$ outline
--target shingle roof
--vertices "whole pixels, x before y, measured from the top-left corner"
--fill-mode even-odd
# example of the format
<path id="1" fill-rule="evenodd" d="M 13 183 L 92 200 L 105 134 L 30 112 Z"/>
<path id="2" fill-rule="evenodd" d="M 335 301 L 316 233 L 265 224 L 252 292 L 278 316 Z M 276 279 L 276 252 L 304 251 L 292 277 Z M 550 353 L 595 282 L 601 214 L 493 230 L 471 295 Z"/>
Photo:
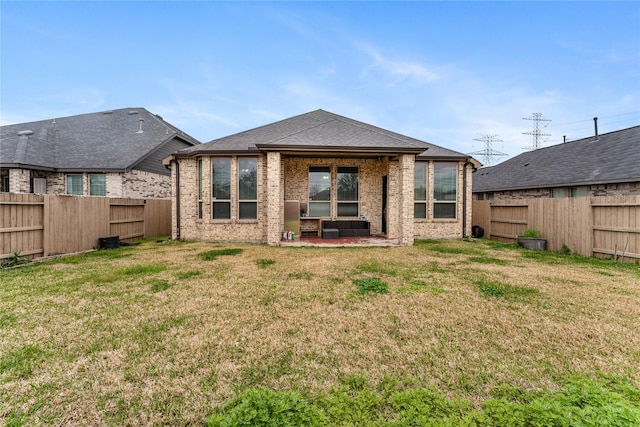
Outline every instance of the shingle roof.
<path id="1" fill-rule="evenodd" d="M 273 150 L 280 151 L 302 150 L 324 152 L 334 151 L 355 152 L 379 150 L 420 154 L 426 157 L 469 158 L 469 156 L 371 125 L 322 110 L 317 110 L 243 132 L 211 141 L 202 145 L 181 150 L 177 155 L 184 156 L 205 153 L 254 153 Z"/>
<path id="2" fill-rule="evenodd" d="M 0 127 L 0 164 L 4 167 L 10 166 L 62 171 L 89 171 L 93 170 L 110 171 L 122 171 L 130 169 L 168 142 L 176 138 L 189 145 L 199 145 L 198 141 L 166 122 L 161 117 L 151 113 L 143 108 L 124 108 L 121 109 L 4 126 Z"/>
<path id="3" fill-rule="evenodd" d="M 556 187 L 640 181 L 640 125 L 626 129 L 569 142 L 524 153 L 492 167 L 481 168 L 475 172 L 473 179 L 473 192 L 490 192 L 523 189 Z"/>

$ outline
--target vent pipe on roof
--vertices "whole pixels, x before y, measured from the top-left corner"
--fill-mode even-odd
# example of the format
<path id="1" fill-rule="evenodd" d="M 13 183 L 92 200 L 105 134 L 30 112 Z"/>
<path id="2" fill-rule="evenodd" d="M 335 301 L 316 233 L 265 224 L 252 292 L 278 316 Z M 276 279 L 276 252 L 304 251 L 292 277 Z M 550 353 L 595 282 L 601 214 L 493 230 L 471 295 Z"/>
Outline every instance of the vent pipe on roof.
<path id="1" fill-rule="evenodd" d="M 598 133 L 598 117 L 594 117 L 593 119 L 594 121 L 595 139 L 597 141 L 599 136 Z"/>
<path id="2" fill-rule="evenodd" d="M 144 133 L 143 129 L 142 128 L 142 127 L 144 120 L 145 119 L 141 118 L 139 120 L 139 130 L 135 133 L 140 134 Z"/>
<path id="3" fill-rule="evenodd" d="M 563 138 L 563 143 L 566 143 L 566 135 L 564 135 Z"/>

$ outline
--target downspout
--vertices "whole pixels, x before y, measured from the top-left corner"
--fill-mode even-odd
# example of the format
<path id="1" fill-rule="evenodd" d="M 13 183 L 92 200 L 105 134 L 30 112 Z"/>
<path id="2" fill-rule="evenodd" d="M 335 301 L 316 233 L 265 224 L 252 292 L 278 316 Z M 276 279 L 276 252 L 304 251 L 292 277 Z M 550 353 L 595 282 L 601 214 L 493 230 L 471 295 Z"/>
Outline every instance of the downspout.
<path id="1" fill-rule="evenodd" d="M 179 162 L 177 158 L 175 159 L 176 187 L 176 240 L 180 240 L 181 237 L 180 228 L 180 183 Z"/>
<path id="2" fill-rule="evenodd" d="M 467 204 L 467 166 L 472 163 L 467 160 L 464 164 L 463 169 L 463 210 L 462 233 L 462 238 L 466 237 L 465 233 L 467 224 L 466 212 Z"/>

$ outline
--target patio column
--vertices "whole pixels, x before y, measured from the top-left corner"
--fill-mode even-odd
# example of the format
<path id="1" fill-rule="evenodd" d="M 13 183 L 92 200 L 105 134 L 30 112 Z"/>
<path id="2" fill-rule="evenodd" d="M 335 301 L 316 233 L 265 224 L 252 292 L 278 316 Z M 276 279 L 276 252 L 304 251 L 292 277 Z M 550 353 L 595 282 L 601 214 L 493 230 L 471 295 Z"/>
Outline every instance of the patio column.
<path id="1" fill-rule="evenodd" d="M 266 204 L 267 226 L 267 245 L 278 245 L 281 239 L 281 235 L 284 222 L 283 209 L 283 189 L 281 183 L 281 155 L 277 152 L 267 152 L 267 185 Z"/>
<path id="2" fill-rule="evenodd" d="M 414 239 L 414 178 L 415 156 L 406 154 L 399 157 L 399 180 L 398 184 L 399 198 L 398 202 L 399 220 L 399 243 L 404 246 L 409 246 L 413 245 Z"/>

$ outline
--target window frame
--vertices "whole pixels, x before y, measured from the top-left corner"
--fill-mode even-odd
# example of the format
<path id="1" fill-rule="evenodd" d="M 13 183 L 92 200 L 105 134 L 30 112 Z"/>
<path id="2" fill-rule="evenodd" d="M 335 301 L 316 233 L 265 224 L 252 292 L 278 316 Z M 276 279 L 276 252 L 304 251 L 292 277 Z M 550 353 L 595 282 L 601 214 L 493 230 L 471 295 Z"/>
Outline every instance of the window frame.
<path id="1" fill-rule="evenodd" d="M 89 195 L 92 196 L 98 196 L 105 197 L 107 196 L 106 181 L 106 175 L 104 174 L 90 174 L 89 177 Z M 94 187 L 94 183 L 92 182 L 95 178 L 102 178 L 103 181 L 101 185 L 103 186 L 103 194 L 95 194 L 93 193 Z"/>
<path id="2" fill-rule="evenodd" d="M 242 156 L 237 158 L 237 179 L 236 181 L 238 198 L 237 196 L 238 209 L 237 213 L 239 221 L 256 221 L 259 215 L 258 192 L 259 192 L 258 185 L 259 187 L 258 172 L 258 157 L 250 156 L 252 157 L 246 157 Z M 241 184 L 243 173 L 250 172 L 248 168 L 246 172 L 240 163 L 248 160 L 254 161 L 255 171 L 255 193 L 252 198 L 243 198 L 243 191 L 241 187 Z M 242 217 L 242 211 L 241 206 L 250 204 L 254 206 L 255 216 L 251 217 Z"/>
<path id="3" fill-rule="evenodd" d="M 332 177 L 331 166 L 323 165 L 310 165 L 307 170 L 308 176 L 307 188 L 308 204 L 308 216 L 312 218 L 320 218 L 331 217 L 332 189 Z M 313 200 L 311 192 L 312 181 L 311 176 L 312 173 L 328 173 L 328 199 Z M 325 209 L 322 213 L 326 212 L 328 215 L 314 215 L 314 207 L 321 206 L 328 206 L 328 213 Z M 320 190 L 313 195 L 320 193 Z M 321 191 L 326 191 L 326 188 Z"/>
<path id="4" fill-rule="evenodd" d="M 454 220 L 458 218 L 457 211 L 458 199 L 458 182 L 459 164 L 456 162 L 434 162 L 433 167 L 434 178 L 433 179 L 433 218 L 440 220 Z M 438 170 L 445 166 L 452 167 L 454 173 L 452 174 L 453 180 L 453 199 L 440 199 L 436 198 L 440 183 L 438 181 L 444 177 L 438 174 L 445 172 Z M 440 213 L 440 208 L 446 206 L 450 206 L 453 205 L 453 216 L 448 215 L 444 216 Z"/>
<path id="5" fill-rule="evenodd" d="M 84 178 L 83 174 L 66 174 L 65 177 L 65 186 L 66 194 L 71 195 L 84 195 Z M 80 178 L 80 191 L 79 193 L 72 191 L 70 191 L 70 184 L 73 188 L 74 183 L 70 182 L 75 180 L 75 178 Z M 74 178 L 74 179 L 69 180 L 71 179 L 69 178 Z"/>
<path id="6" fill-rule="evenodd" d="M 429 161 L 416 161 L 414 167 L 414 219 L 427 219 L 428 215 L 428 205 L 429 183 Z M 416 185 L 419 181 L 415 172 L 415 165 L 419 165 L 417 164 L 424 165 L 425 168 L 424 173 L 424 199 L 416 199 L 416 192 L 417 190 Z M 424 216 L 416 216 L 417 208 L 419 206 L 424 206 Z"/>
<path id="7" fill-rule="evenodd" d="M 231 204 L 231 200 L 232 196 L 231 192 L 232 184 L 232 158 L 227 156 L 215 156 L 211 158 L 211 220 L 228 221 L 232 219 Z M 225 160 L 228 165 L 228 180 L 224 183 L 228 185 L 228 198 L 218 198 L 217 196 L 215 164 L 217 160 Z M 227 205 L 228 216 L 224 217 L 215 217 L 216 212 L 215 205 Z"/>
<path id="8" fill-rule="evenodd" d="M 343 218 L 357 218 L 360 214 L 360 206 L 359 199 L 360 193 L 359 189 L 360 179 L 360 168 L 357 166 L 336 166 L 336 217 Z M 339 183 L 341 174 L 348 174 L 347 173 L 356 174 L 356 178 L 355 199 L 341 199 L 340 185 Z M 341 206 L 351 205 L 355 205 L 356 209 L 356 215 L 340 215 Z M 353 170 L 350 172 L 344 172 L 346 170 Z M 343 172 L 341 172 L 342 168 Z"/>

